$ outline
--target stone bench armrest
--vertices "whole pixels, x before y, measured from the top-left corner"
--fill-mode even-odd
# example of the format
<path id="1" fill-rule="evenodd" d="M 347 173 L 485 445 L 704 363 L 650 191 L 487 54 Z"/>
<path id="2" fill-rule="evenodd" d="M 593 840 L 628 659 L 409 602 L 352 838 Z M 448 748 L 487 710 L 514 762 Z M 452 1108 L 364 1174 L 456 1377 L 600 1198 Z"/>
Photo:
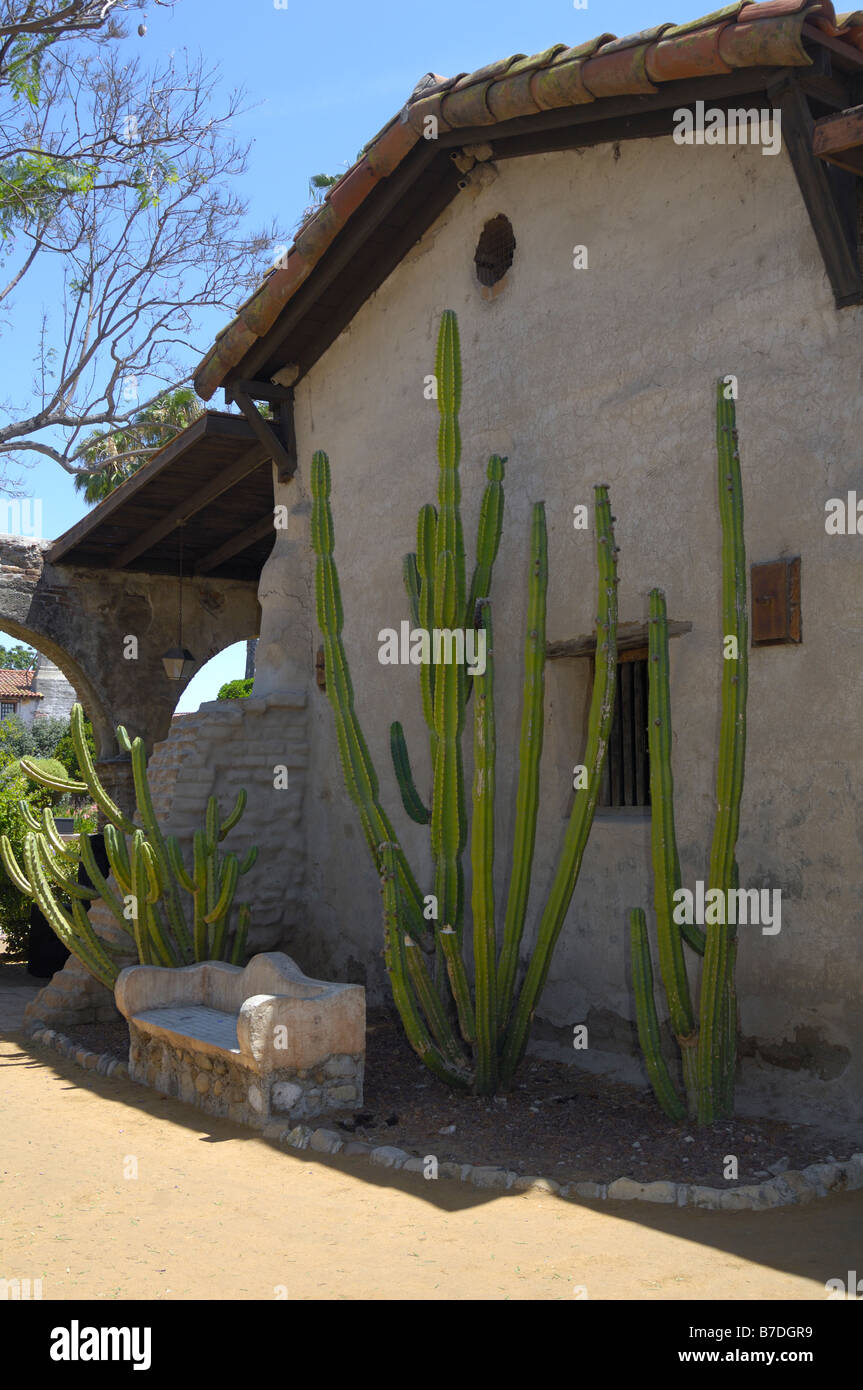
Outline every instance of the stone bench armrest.
<path id="1" fill-rule="evenodd" d="M 331 1055 L 359 1055 L 365 1051 L 365 992 L 361 986 L 334 983 L 308 991 L 309 997 L 261 994 L 245 999 L 239 1011 L 237 1029 L 238 1042 L 241 1052 L 253 1058 L 257 1069 L 262 1072 L 310 1069 Z"/>

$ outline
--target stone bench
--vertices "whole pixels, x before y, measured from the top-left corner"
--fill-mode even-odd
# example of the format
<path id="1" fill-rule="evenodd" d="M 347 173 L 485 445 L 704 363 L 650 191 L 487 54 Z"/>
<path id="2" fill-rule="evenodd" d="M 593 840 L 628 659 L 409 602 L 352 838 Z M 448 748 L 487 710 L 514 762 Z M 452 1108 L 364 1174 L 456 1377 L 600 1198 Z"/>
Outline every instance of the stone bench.
<path id="1" fill-rule="evenodd" d="M 257 955 L 243 968 L 213 961 L 177 968 L 134 965 L 121 970 L 115 988 L 116 1007 L 127 1019 L 130 1032 L 130 1078 L 193 1104 L 211 1114 L 259 1128 L 282 1117 L 296 1121 L 328 1110 L 361 1108 L 365 1043 L 365 989 L 361 986 L 318 981 L 306 977 L 290 956 L 278 952 Z"/>

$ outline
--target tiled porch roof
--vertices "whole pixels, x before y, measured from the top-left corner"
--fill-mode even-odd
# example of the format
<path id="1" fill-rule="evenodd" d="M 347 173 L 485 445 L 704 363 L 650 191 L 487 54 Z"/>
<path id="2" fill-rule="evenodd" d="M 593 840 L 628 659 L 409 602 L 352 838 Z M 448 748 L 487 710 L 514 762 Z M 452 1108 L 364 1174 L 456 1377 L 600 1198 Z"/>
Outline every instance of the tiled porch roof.
<path id="1" fill-rule="evenodd" d="M 31 685 L 33 671 L 5 668 L 0 670 L 0 698 L 5 700 L 14 699 L 39 699 L 43 698 L 42 694 L 34 690 Z"/>
<path id="2" fill-rule="evenodd" d="M 215 342 L 196 370 L 195 385 L 200 397 L 209 399 L 259 338 L 263 338 L 342 229 L 377 185 L 394 171 L 423 136 L 425 118 L 436 116 L 440 132 L 495 124 L 548 110 L 634 95 L 651 96 L 662 83 L 727 74 L 747 67 L 805 67 L 813 62 L 803 43 L 806 27 L 863 53 L 863 10 L 837 16 L 829 0 L 738 0 L 732 4 L 685 25 L 663 24 L 619 40 L 609 33 L 573 48 L 558 44 L 535 56 L 516 55 L 446 80 L 430 74 L 417 88 L 404 108 L 375 136 L 349 171 L 329 190 L 319 210 L 303 225 L 281 268 L 272 270 Z"/>

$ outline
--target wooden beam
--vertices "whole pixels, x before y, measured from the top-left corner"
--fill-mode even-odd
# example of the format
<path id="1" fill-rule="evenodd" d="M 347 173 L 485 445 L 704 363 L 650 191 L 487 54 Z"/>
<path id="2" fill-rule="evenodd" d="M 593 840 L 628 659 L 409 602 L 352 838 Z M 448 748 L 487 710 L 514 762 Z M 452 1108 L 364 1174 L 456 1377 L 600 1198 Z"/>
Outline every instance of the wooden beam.
<path id="1" fill-rule="evenodd" d="M 244 375 L 255 377 L 277 347 L 290 333 L 342 270 L 348 266 L 358 248 L 380 225 L 398 204 L 405 193 L 437 155 L 440 148 L 440 141 L 421 139 L 411 152 L 392 174 L 382 180 L 374 194 L 363 203 L 307 280 L 290 300 L 266 336 L 252 347 L 240 365 Z"/>
<path id="2" fill-rule="evenodd" d="M 863 70 L 863 55 L 860 50 L 850 45 L 828 35 L 813 25 L 804 23 L 802 27 L 802 35 L 806 38 L 827 49 L 839 60 L 839 66 L 849 70 Z"/>
<path id="3" fill-rule="evenodd" d="M 87 516 L 57 539 L 46 557 L 49 563 L 57 563 L 86 536 L 102 525 L 112 514 L 192 446 L 208 435 L 219 434 L 242 438 L 252 443 L 253 437 L 246 422 L 242 417 L 219 412 L 207 411 L 167 444 L 135 473 L 94 508 Z"/>
<path id="4" fill-rule="evenodd" d="M 815 155 L 855 174 L 863 174 L 863 104 L 822 118 L 815 122 L 813 137 L 813 151 Z"/>
<path id="5" fill-rule="evenodd" d="M 388 245 L 385 252 L 374 258 L 363 274 L 358 275 L 350 290 L 335 311 L 328 314 L 320 329 L 297 354 L 301 378 L 343 330 L 365 302 L 396 268 L 403 258 L 458 194 L 461 175 L 449 161 L 442 171 L 441 181 L 422 201 L 416 212 Z"/>
<path id="6" fill-rule="evenodd" d="M 195 564 L 194 571 L 196 575 L 208 573 L 223 563 L 265 538 L 267 534 L 274 532 L 274 514 L 271 510 L 263 518 L 236 535 L 230 538 L 219 547 L 205 556 Z"/>
<path id="7" fill-rule="evenodd" d="M 234 392 L 240 391 L 253 400 L 264 400 L 270 403 L 280 403 L 291 398 L 291 388 L 266 381 L 238 380 L 225 388 L 225 395 L 228 402 L 235 398 Z"/>
<path id="8" fill-rule="evenodd" d="M 558 658 L 581 658 L 595 655 L 596 647 L 596 633 L 568 640 L 546 643 L 546 656 L 551 659 Z M 622 654 L 640 648 L 646 648 L 648 641 L 648 626 L 646 622 L 619 624 L 617 636 L 618 651 Z M 668 625 L 669 637 L 680 636 L 692 630 L 692 622 L 669 620 Z"/>
<path id="9" fill-rule="evenodd" d="M 276 426 L 262 417 L 250 397 L 234 383 L 229 387 L 234 399 L 242 411 L 248 423 L 277 467 L 279 482 L 289 482 L 296 471 L 297 465 L 296 447 L 291 455 Z"/>
<path id="10" fill-rule="evenodd" d="M 856 249 L 849 237 L 846 220 L 838 205 L 823 163 L 813 152 L 814 122 L 805 95 L 792 76 L 769 90 L 770 99 L 779 106 L 783 141 L 788 151 L 797 180 L 822 256 L 837 307 L 843 307 L 863 301 L 863 283 Z"/>
<path id="11" fill-rule="evenodd" d="M 184 522 L 241 480 L 262 466 L 268 459 L 260 445 L 256 444 L 234 463 L 219 473 L 204 486 L 180 503 L 120 551 L 112 560 L 111 568 L 120 570 L 167 536 L 179 523 Z"/>

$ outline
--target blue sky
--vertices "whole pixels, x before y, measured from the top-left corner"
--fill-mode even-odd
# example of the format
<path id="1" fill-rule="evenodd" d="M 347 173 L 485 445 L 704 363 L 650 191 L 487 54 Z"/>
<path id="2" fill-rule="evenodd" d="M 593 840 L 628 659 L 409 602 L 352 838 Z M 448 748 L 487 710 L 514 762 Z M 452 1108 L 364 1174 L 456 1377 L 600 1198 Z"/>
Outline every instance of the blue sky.
<path id="1" fill-rule="evenodd" d="M 126 46 L 131 55 L 155 64 L 173 49 L 199 51 L 221 71 L 223 88 L 244 87 L 249 108 L 236 122 L 237 137 L 252 142 L 248 171 L 238 190 L 248 200 L 250 231 L 275 220 L 290 234 L 308 203 L 308 179 L 313 173 L 339 173 L 351 165 L 361 147 L 402 105 L 419 79 L 430 70 L 448 77 L 520 51 L 531 55 L 559 42 L 574 45 L 605 31 L 622 36 L 663 21 L 683 22 L 711 9 L 710 4 L 686 5 L 676 13 L 662 0 L 587 0 L 587 8 L 576 8 L 572 0 L 437 0 L 432 6 L 395 0 L 359 4 L 343 0 L 243 0 L 179 0 L 174 9 L 148 8 L 146 36 L 137 37 L 135 17 Z M 87 510 L 73 490 L 72 480 L 51 460 L 42 460 L 22 475 L 26 492 L 42 503 L 42 535 L 54 538 L 83 516 Z M 178 709 L 196 709 L 200 700 L 213 699 L 221 682 L 244 674 L 244 647 L 240 643 L 212 660 L 187 688 Z M 18 349 L 10 356 L 11 330 L 3 327 L 4 403 L 13 403 L 17 414 L 28 405 L 34 355 Z M 13 324 L 37 324 L 43 306 L 51 306 L 53 287 L 33 275 L 15 301 Z M 200 327 L 202 353 L 224 318 L 220 315 Z"/>

